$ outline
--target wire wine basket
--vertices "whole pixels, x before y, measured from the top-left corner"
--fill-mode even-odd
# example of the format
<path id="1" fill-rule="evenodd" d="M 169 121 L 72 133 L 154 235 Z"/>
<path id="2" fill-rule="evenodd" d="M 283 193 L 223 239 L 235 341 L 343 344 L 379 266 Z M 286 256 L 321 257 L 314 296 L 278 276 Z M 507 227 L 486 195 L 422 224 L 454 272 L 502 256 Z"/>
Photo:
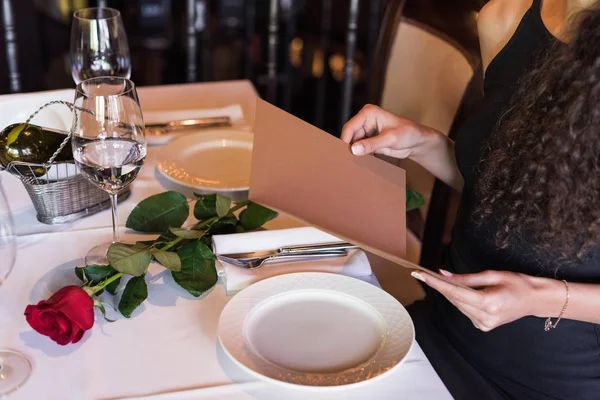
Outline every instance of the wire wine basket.
<path id="1" fill-rule="evenodd" d="M 37 213 L 37 219 L 41 222 L 47 224 L 60 224 L 76 220 L 93 214 L 110 207 L 110 199 L 108 193 L 95 186 L 87 179 L 81 175 L 73 161 L 66 161 L 56 162 L 55 159 L 66 146 L 71 146 L 70 140 L 72 135 L 71 130 L 59 147 L 45 164 L 32 163 L 17 161 L 12 161 L 6 166 L 6 170 L 20 179 L 29 194 Z M 77 119 L 77 110 L 92 113 L 91 111 L 79 108 L 70 103 L 62 101 L 53 101 L 45 104 L 29 117 L 25 123 L 29 123 L 38 112 L 53 104 L 62 104 L 70 108 Z M 119 202 L 130 196 L 130 188 L 126 187 L 118 193 Z"/>

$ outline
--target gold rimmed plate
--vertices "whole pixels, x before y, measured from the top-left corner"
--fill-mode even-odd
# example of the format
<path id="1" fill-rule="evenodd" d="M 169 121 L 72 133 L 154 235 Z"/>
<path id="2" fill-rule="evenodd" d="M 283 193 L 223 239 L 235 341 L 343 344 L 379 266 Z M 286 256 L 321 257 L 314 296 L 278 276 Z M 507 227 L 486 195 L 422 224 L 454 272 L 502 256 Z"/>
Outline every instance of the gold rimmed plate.
<path id="1" fill-rule="evenodd" d="M 157 158 L 157 167 L 160 174 L 176 184 L 201 193 L 247 191 L 249 187 L 251 157 L 252 153 L 253 133 L 247 131 L 231 129 L 207 129 L 194 134 L 185 134 L 170 142 L 161 149 Z"/>

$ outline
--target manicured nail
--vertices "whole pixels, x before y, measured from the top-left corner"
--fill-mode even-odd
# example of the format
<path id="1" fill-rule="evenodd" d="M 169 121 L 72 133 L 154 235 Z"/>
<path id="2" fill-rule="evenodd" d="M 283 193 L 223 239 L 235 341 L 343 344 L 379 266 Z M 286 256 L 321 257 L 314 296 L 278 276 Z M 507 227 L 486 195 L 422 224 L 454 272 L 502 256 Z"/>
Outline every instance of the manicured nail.
<path id="1" fill-rule="evenodd" d="M 442 274 L 444 276 L 448 277 L 452 277 L 453 275 L 452 273 L 448 271 L 443 269 L 439 269 L 440 274 Z"/>
<path id="2" fill-rule="evenodd" d="M 363 153 L 364 149 L 363 145 L 361 144 L 354 144 L 351 148 L 351 150 L 354 155 L 358 155 Z"/>
<path id="3" fill-rule="evenodd" d="M 425 280 L 423 276 L 418 272 L 416 271 L 412 271 L 411 274 L 411 276 L 423 282 L 425 282 Z"/>

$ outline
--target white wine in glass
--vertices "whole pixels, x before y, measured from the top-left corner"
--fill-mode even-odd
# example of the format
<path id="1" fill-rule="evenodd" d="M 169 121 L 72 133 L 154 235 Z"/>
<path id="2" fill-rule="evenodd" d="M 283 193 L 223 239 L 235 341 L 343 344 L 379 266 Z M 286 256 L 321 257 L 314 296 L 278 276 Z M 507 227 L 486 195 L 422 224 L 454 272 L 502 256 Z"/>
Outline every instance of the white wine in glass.
<path id="1" fill-rule="evenodd" d="M 113 243 L 119 241 L 117 210 L 117 198 L 118 192 L 133 182 L 142 166 L 146 153 L 143 117 L 134 83 L 128 79 L 116 77 L 99 77 L 86 80 L 77 85 L 74 104 L 80 111 L 74 113 L 72 142 L 74 159 L 81 173 L 92 183 L 110 194 L 113 224 Z M 85 259 L 86 265 L 99 264 L 108 264 L 106 254 L 111 242 L 92 248 Z"/>
<path id="2" fill-rule="evenodd" d="M 2 186 L 2 178 L 0 175 L 0 290 L 13 269 L 16 257 L 16 236 L 10 210 L 6 196 Z M 32 366 L 28 359 L 22 354 L 16 351 L 8 349 L 0 349 L 0 399 L 20 388 L 27 380 L 31 374 Z"/>

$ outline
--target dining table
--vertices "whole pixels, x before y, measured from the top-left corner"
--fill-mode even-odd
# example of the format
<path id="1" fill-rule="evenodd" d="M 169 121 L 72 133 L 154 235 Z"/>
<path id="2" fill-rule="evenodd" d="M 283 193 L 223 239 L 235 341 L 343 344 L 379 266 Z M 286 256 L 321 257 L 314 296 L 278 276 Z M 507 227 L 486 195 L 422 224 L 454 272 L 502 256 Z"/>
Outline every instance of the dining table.
<path id="1" fill-rule="evenodd" d="M 8 396 L 8 400 L 53 399 L 61 400 L 102 399 L 212 399 L 216 400 L 327 399 L 452 399 L 416 340 L 402 363 L 376 380 L 345 388 L 291 387 L 255 378 L 230 359 L 218 341 L 217 330 L 220 314 L 231 298 L 220 281 L 212 290 L 196 299 L 178 286 L 169 273 L 157 265 L 151 264 L 146 279 L 148 283 L 148 299 L 127 319 L 109 307 L 106 316 L 117 321 L 108 323 L 97 311 L 94 326 L 78 343 L 61 346 L 34 331 L 24 319 L 25 306 L 47 298 L 61 287 L 79 282 L 73 268 L 83 265 L 85 253 L 96 244 L 111 241 L 112 227 L 110 209 L 67 223 L 50 225 L 39 222 L 31 200 L 21 181 L 7 172 L 0 172 L 12 211 L 17 238 L 17 258 L 13 271 L 0 287 L 0 348 L 14 349 L 26 355 L 32 364 L 32 375 L 22 387 Z M 257 93 L 250 81 L 235 81 L 140 87 L 138 92 L 143 112 L 215 108 L 238 104 L 243 111 L 243 120 L 234 123 L 237 128 L 252 131 Z M 149 235 L 134 232 L 124 227 L 127 216 L 140 201 L 152 195 L 173 189 L 157 172 L 156 159 L 161 146 L 149 146 L 143 168 L 131 187 L 131 195 L 118 205 L 121 239 L 127 242 L 150 239 Z M 0 96 L 0 125 L 23 121 L 42 104 L 54 100 L 73 101 L 73 89 Z M 266 225 L 267 230 L 303 226 L 291 216 L 280 215 Z M 376 275 L 363 278 L 374 285 L 380 285 Z"/>

